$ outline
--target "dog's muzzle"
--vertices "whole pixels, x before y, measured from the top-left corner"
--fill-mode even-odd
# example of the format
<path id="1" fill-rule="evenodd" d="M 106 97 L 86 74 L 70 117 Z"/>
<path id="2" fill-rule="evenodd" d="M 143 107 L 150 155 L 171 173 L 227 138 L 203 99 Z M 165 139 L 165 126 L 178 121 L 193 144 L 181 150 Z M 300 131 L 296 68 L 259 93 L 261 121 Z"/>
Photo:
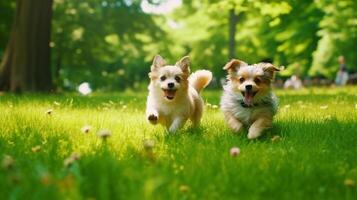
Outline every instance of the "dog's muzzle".
<path id="1" fill-rule="evenodd" d="M 253 105 L 254 100 L 254 96 L 256 95 L 258 91 L 248 90 L 244 91 L 242 91 L 242 95 L 244 96 L 244 100 L 245 104 L 249 105 Z"/>
<path id="2" fill-rule="evenodd" d="M 164 96 L 169 100 L 173 100 L 175 96 L 176 92 L 176 89 L 163 89 L 164 93 Z"/>

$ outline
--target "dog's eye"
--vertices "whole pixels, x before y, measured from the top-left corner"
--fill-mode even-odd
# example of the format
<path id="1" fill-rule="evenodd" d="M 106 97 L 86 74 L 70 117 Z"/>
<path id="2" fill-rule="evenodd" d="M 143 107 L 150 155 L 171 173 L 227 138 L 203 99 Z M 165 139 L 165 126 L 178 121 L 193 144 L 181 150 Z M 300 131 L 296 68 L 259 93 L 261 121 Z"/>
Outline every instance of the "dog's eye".
<path id="1" fill-rule="evenodd" d="M 181 80 L 182 79 L 178 76 L 175 76 L 175 80 L 179 83 Z"/>
<path id="2" fill-rule="evenodd" d="M 161 81 L 165 81 L 166 80 L 166 76 L 161 76 L 160 79 Z"/>
<path id="3" fill-rule="evenodd" d="M 240 83 L 242 83 L 246 80 L 242 77 L 240 78 L 239 79 Z"/>
<path id="4" fill-rule="evenodd" d="M 255 78 L 254 81 L 256 84 L 260 84 L 261 82 L 262 81 L 258 78 Z"/>

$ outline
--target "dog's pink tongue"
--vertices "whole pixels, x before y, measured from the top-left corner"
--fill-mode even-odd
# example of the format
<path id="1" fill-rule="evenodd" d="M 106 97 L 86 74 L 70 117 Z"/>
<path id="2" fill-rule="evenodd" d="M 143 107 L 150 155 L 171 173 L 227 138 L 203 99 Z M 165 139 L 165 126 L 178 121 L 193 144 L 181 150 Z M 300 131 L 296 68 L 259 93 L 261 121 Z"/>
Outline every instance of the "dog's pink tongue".
<path id="1" fill-rule="evenodd" d="M 252 105 L 253 103 L 254 97 L 253 93 L 249 92 L 246 92 L 244 97 L 245 99 L 245 103 L 248 105 Z"/>
<path id="2" fill-rule="evenodd" d="M 170 99 L 173 99 L 175 95 L 175 92 L 177 91 L 173 90 L 165 90 L 165 96 Z"/>

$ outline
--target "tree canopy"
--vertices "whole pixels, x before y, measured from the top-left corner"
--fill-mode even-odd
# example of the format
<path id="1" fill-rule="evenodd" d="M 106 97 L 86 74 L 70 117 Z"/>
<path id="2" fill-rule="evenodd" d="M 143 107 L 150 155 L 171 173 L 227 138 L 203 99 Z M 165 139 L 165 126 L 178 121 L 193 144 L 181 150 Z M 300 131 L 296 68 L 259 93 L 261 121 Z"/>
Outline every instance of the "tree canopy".
<path id="1" fill-rule="evenodd" d="M 285 76 L 297 74 L 303 77 L 312 76 L 321 76 L 332 78 L 338 69 L 337 57 L 342 54 L 346 58 L 348 70 L 352 72 L 357 70 L 357 57 L 356 53 L 357 39 L 357 3 L 353 0 L 324 0 L 306 1 L 286 0 L 280 1 L 272 0 L 266 1 L 258 0 L 209 0 L 197 1 L 183 0 L 181 5 L 172 12 L 163 14 L 143 11 L 143 1 L 155 8 L 170 1 L 102 0 L 74 1 L 70 0 L 54 0 L 53 9 L 52 29 L 50 46 L 52 50 L 51 63 L 53 80 L 58 88 L 69 89 L 75 89 L 81 82 L 88 81 L 93 87 L 105 90 L 122 89 L 129 87 L 140 87 L 145 84 L 152 59 L 155 54 L 160 54 L 172 63 L 176 62 L 182 56 L 187 55 L 191 57 L 193 69 L 204 68 L 212 70 L 217 78 L 224 77 L 223 65 L 228 61 L 229 31 L 229 11 L 233 9 L 237 18 L 235 38 L 235 57 L 251 63 L 263 61 L 270 61 L 277 65 L 284 65 L 287 69 L 280 75 Z M 15 6 L 15 0 L 7 0 L 0 3 L 1 10 L 0 33 L 0 56 L 2 56 L 8 40 Z"/>

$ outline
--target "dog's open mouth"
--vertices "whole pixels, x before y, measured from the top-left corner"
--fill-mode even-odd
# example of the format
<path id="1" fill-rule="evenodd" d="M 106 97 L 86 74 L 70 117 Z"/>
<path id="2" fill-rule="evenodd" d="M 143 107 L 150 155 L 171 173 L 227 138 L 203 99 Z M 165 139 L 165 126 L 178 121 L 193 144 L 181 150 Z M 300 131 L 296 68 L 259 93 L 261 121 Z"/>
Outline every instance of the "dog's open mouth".
<path id="1" fill-rule="evenodd" d="M 165 97 L 170 100 L 174 99 L 176 91 L 175 89 L 163 89 Z"/>
<path id="2" fill-rule="evenodd" d="M 242 92 L 242 94 L 244 97 L 244 102 L 248 105 L 253 105 L 254 97 L 257 93 L 259 91 L 244 91 L 246 92 Z"/>

